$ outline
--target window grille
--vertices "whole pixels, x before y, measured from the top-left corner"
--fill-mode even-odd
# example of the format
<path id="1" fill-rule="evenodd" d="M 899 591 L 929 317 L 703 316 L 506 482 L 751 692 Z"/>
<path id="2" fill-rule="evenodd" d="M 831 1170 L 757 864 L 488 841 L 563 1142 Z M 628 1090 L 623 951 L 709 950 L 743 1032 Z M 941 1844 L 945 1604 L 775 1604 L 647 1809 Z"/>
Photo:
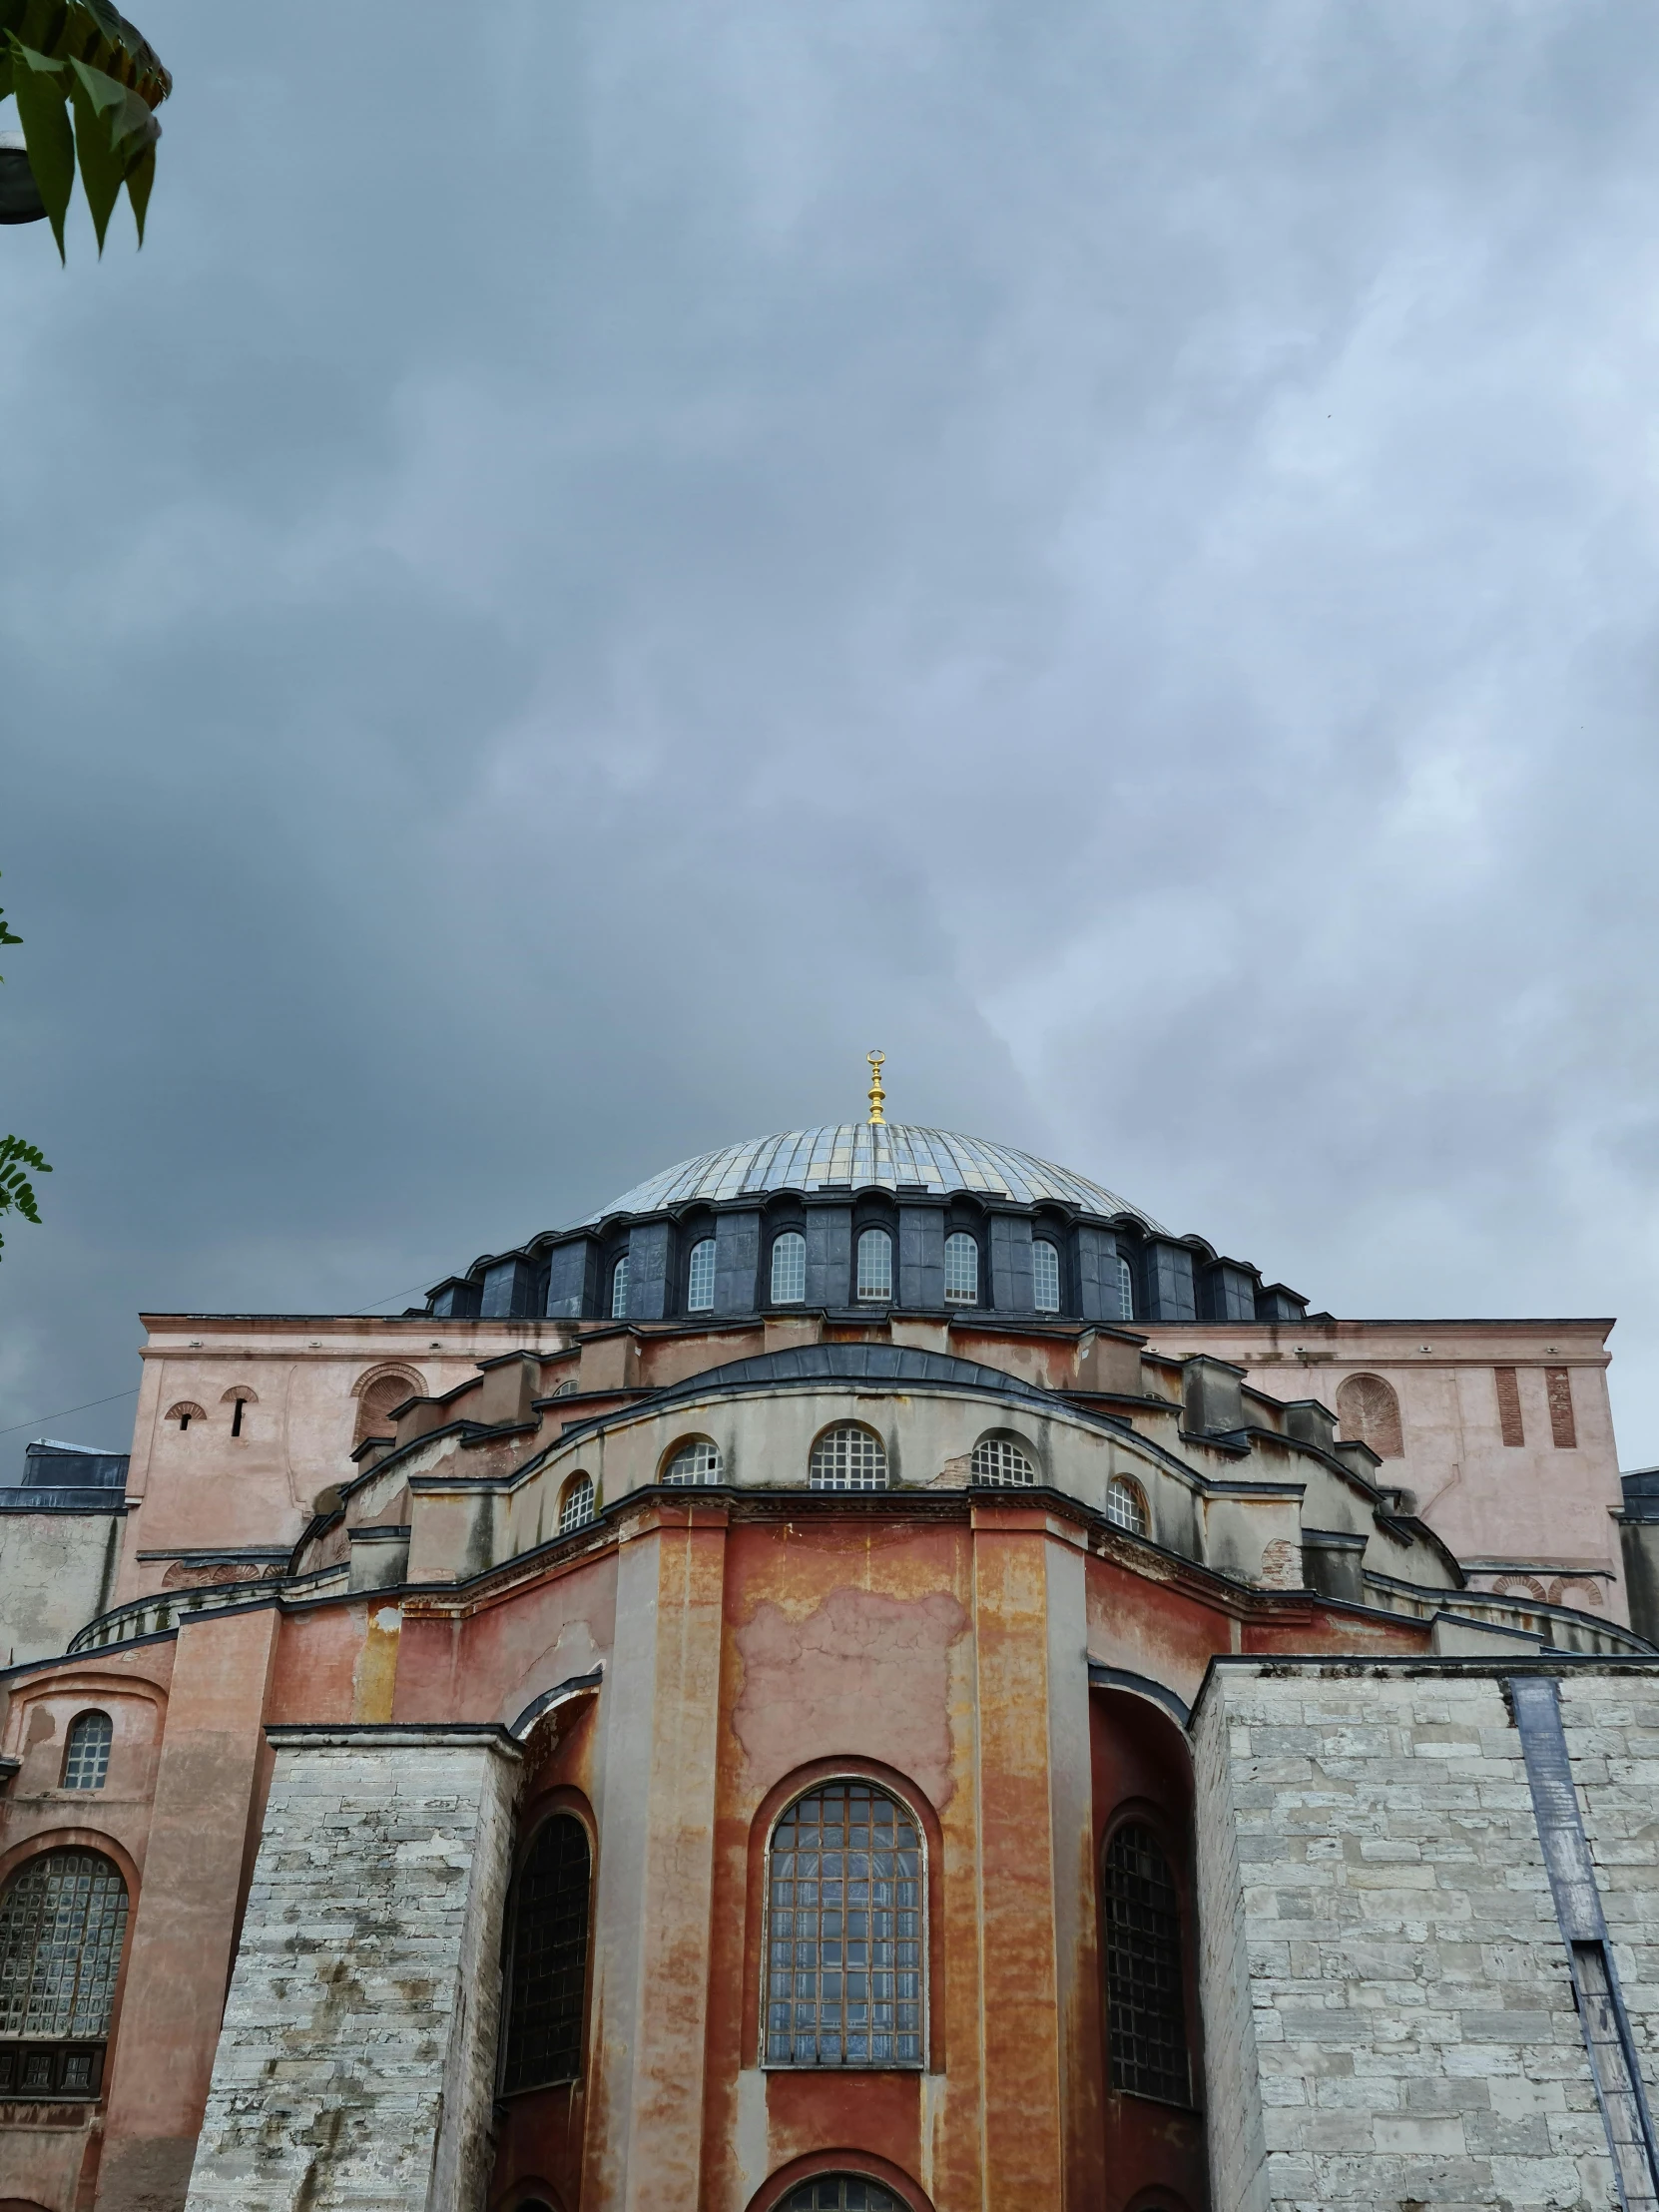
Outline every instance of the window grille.
<path id="1" fill-rule="evenodd" d="M 775 1304 L 802 1302 L 806 1296 L 806 1239 L 800 1232 L 787 1231 L 776 1238 L 772 1248 L 771 1275 L 771 1301 Z"/>
<path id="2" fill-rule="evenodd" d="M 97 1791 L 104 1787 L 107 1776 L 113 1732 L 112 1721 L 106 1713 L 94 1711 L 77 1716 L 68 1733 L 62 1787 L 67 1790 Z"/>
<path id="3" fill-rule="evenodd" d="M 1109 1483 L 1106 1499 L 1106 1515 L 1116 1526 L 1143 1536 L 1149 1533 L 1150 1525 L 1148 1510 L 1144 1494 L 1139 1485 L 1128 1477 L 1116 1476 Z"/>
<path id="4" fill-rule="evenodd" d="M 663 1475 L 664 1483 L 681 1485 L 716 1484 L 723 1480 L 724 1468 L 723 1456 L 717 1446 L 708 1438 L 698 1438 L 684 1444 L 674 1453 Z"/>
<path id="5" fill-rule="evenodd" d="M 8 2039 L 102 2040 L 107 2034 L 128 1916 L 128 1892 L 116 1866 L 100 1854 L 62 1849 L 39 1856 L 25 1866 L 0 1899 L 0 2051 Z M 20 2086 L 31 2089 L 51 2088 L 62 2054 L 45 2053 L 46 2080 L 29 2080 L 29 2063 L 41 2070 L 40 2054 L 27 2052 Z"/>
<path id="6" fill-rule="evenodd" d="M 1499 1367 L 1494 1372 L 1501 1440 L 1505 1446 L 1522 1447 L 1525 1439 L 1516 1369 L 1509 1367 Z"/>
<path id="7" fill-rule="evenodd" d="M 1111 2079 L 1114 2088 L 1181 2104 L 1190 2102 L 1190 2078 L 1185 2020 L 1179 1902 L 1168 1863 L 1154 1834 L 1145 1825 L 1130 1823 L 1116 1830 L 1105 1855 L 1105 1935 Z"/>
<path id="8" fill-rule="evenodd" d="M 564 1534 L 590 1523 L 594 1517 L 595 1493 L 591 1476 L 584 1472 L 573 1476 L 563 1491 L 559 1516 L 559 1533 Z"/>
<path id="9" fill-rule="evenodd" d="M 716 1263 L 716 1244 L 714 1238 L 702 1239 L 692 1247 L 689 1264 L 687 1306 L 688 1312 L 711 1312 L 714 1305 Z"/>
<path id="10" fill-rule="evenodd" d="M 1133 1276 L 1128 1260 L 1120 1256 L 1117 1263 L 1118 1267 L 1120 1318 L 1127 1321 L 1134 1318 Z"/>
<path id="11" fill-rule="evenodd" d="M 884 1447 L 876 1434 L 856 1424 L 844 1423 L 827 1431 L 814 1443 L 809 1472 L 810 1486 L 815 1489 L 837 1490 L 875 1490 L 887 1487 L 887 1465 Z"/>
<path id="12" fill-rule="evenodd" d="M 615 1264 L 612 1277 L 611 1319 L 627 1318 L 629 1259 L 625 1253 Z"/>
<path id="13" fill-rule="evenodd" d="M 869 1229 L 860 1234 L 857 1244 L 856 1296 L 860 1301 L 890 1301 L 892 1293 L 892 1248 L 890 1235 L 883 1229 Z"/>
<path id="14" fill-rule="evenodd" d="M 884 2187 L 863 2177 L 830 2175 L 816 2177 L 797 2186 L 780 2203 L 776 2212 L 905 2212 L 898 2200 Z"/>
<path id="15" fill-rule="evenodd" d="M 516 1882 L 502 2083 L 504 2093 L 579 2079 L 582 2068 L 582 2033 L 589 1927 L 591 1861 L 587 1832 L 576 1817 L 560 1814 L 548 1820 L 538 1832 Z"/>
<path id="16" fill-rule="evenodd" d="M 810 2066 L 920 2066 L 922 2062 L 922 1873 L 919 1835 L 907 1810 L 870 1784 L 850 1781 L 827 1785 L 794 1804 L 777 1825 L 769 1854 L 767 2055 L 770 2064 Z"/>
<path id="17" fill-rule="evenodd" d="M 1035 1310 L 1040 1313 L 1057 1313 L 1060 1308 L 1060 1270 L 1058 1248 L 1044 1240 L 1036 1240 L 1032 1247 L 1033 1301 Z"/>
<path id="18" fill-rule="evenodd" d="M 1012 1440 L 995 1436 L 982 1438 L 975 1445 L 971 1456 L 970 1471 L 974 1483 L 1000 1486 L 1030 1486 L 1036 1482 L 1036 1469 L 1028 1455 Z"/>
<path id="19" fill-rule="evenodd" d="M 971 1235 L 959 1231 L 946 1238 L 944 1252 L 944 1298 L 947 1303 L 977 1304 L 979 1295 L 979 1256 L 977 1243 Z"/>

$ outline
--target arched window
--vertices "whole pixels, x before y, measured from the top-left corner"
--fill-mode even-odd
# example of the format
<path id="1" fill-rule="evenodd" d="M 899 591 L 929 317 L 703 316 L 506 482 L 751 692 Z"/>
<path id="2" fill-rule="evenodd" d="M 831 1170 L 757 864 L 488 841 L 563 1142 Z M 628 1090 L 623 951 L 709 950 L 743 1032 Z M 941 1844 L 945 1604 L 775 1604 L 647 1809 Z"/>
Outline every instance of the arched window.
<path id="1" fill-rule="evenodd" d="M 698 1240 L 691 1250 L 688 1273 L 687 1310 L 692 1313 L 712 1311 L 714 1305 L 716 1262 L 716 1242 L 712 1237 Z"/>
<path id="2" fill-rule="evenodd" d="M 165 1418 L 169 1423 L 176 1423 L 181 1432 L 186 1431 L 193 1421 L 202 1422 L 207 1418 L 204 1409 L 200 1404 L 189 1401 L 179 1401 L 169 1408 Z"/>
<path id="3" fill-rule="evenodd" d="M 628 1306 L 628 1290 L 629 1256 L 625 1252 L 616 1262 L 612 1272 L 610 1313 L 613 1320 L 627 1318 Z"/>
<path id="4" fill-rule="evenodd" d="M 778 2202 L 774 2212 L 906 2212 L 899 2200 L 883 2186 L 862 2176 L 844 2175 L 821 2175 L 801 2183 Z"/>
<path id="5" fill-rule="evenodd" d="M 28 1861 L 0 1898 L 0 2097 L 76 2096 L 97 2094 L 128 1916 L 128 1893 L 118 1868 L 103 1855 L 81 1850 L 57 1850 Z"/>
<path id="6" fill-rule="evenodd" d="M 724 1475 L 723 1454 L 709 1438 L 695 1438 L 681 1444 L 668 1461 L 661 1479 L 667 1484 L 684 1485 L 719 1484 Z"/>
<path id="7" fill-rule="evenodd" d="M 1058 1248 L 1047 1240 L 1033 1241 L 1032 1256 L 1033 1303 L 1037 1313 L 1057 1313 L 1060 1309 L 1060 1263 Z"/>
<path id="8" fill-rule="evenodd" d="M 856 1423 L 841 1423 L 822 1433 L 813 1447 L 809 1471 L 810 1486 L 818 1490 L 883 1490 L 887 1485 L 887 1460 L 881 1440 L 870 1430 Z"/>
<path id="9" fill-rule="evenodd" d="M 1179 1901 L 1168 1862 L 1153 1831 L 1141 1823 L 1126 1823 L 1114 1833 L 1106 1850 L 1104 1873 L 1105 1952 L 1111 2080 L 1114 2088 L 1181 2104 L 1190 2102 L 1190 2077 L 1185 2019 Z"/>
<path id="10" fill-rule="evenodd" d="M 100 1711 L 88 1711 L 76 1717 L 68 1731 L 62 1781 L 65 1790 L 95 1791 L 103 1788 L 107 1777 L 113 1729 L 110 1715 Z"/>
<path id="11" fill-rule="evenodd" d="M 771 1302 L 775 1304 L 798 1303 L 806 1298 L 806 1239 L 799 1231 L 784 1231 L 773 1242 L 771 1264 Z"/>
<path id="12" fill-rule="evenodd" d="M 766 2059 L 776 2066 L 922 2066 L 922 1866 L 919 1834 L 910 1813 L 886 1793 L 860 1780 L 827 1784 L 793 1804 L 776 1826 L 768 1856 Z"/>
<path id="13" fill-rule="evenodd" d="M 1027 1453 L 1012 1439 L 998 1436 L 982 1437 L 975 1445 L 969 1463 L 973 1483 L 997 1486 L 1030 1486 L 1036 1482 L 1036 1468 Z"/>
<path id="14" fill-rule="evenodd" d="M 979 1254 L 976 1240 L 968 1233 L 958 1232 L 946 1238 L 944 1250 L 944 1298 L 947 1304 L 977 1304 L 979 1295 Z"/>
<path id="15" fill-rule="evenodd" d="M 1138 1535 L 1150 1533 L 1150 1518 L 1144 1493 L 1139 1484 L 1130 1478 L 1119 1475 L 1112 1478 L 1108 1486 L 1106 1501 L 1107 1516 L 1117 1526 Z"/>
<path id="16" fill-rule="evenodd" d="M 567 1480 L 561 1494 L 559 1513 L 559 1532 L 563 1534 L 582 1527 L 593 1520 L 595 1508 L 595 1490 L 592 1478 L 587 1472 L 577 1472 Z"/>
<path id="17" fill-rule="evenodd" d="M 892 1245 L 890 1235 L 884 1229 L 874 1228 L 863 1231 L 857 1240 L 856 1295 L 860 1301 L 890 1301 L 892 1294 Z"/>
<path id="18" fill-rule="evenodd" d="M 573 1815 L 557 1814 L 542 1824 L 517 1878 L 512 1905 L 502 2079 L 503 2094 L 579 2079 L 582 2069 L 583 2016 L 590 1914 L 591 1857 L 586 1829 Z"/>
<path id="19" fill-rule="evenodd" d="M 1126 1321 L 1134 1319 L 1133 1274 L 1128 1260 L 1120 1255 L 1117 1264 L 1119 1295 L 1120 1318 Z"/>
<path id="20" fill-rule="evenodd" d="M 1400 1409 L 1396 1392 L 1384 1379 L 1372 1375 L 1356 1375 L 1346 1378 L 1336 1393 L 1340 1433 L 1359 1439 L 1383 1458 L 1403 1456 Z"/>

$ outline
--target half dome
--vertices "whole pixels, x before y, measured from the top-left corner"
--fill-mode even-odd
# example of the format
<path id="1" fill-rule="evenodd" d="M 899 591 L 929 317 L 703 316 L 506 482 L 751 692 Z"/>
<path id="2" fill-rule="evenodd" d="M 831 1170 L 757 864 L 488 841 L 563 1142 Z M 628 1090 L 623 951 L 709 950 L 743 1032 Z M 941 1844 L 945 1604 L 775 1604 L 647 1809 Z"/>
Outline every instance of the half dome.
<path id="1" fill-rule="evenodd" d="M 937 1196 L 963 1192 L 1029 1205 L 1051 1200 L 1099 1216 L 1131 1215 L 1153 1233 L 1165 1234 L 1150 1216 L 1107 1188 L 1018 1149 L 947 1131 L 892 1122 L 857 1122 L 784 1132 L 729 1145 L 675 1165 L 638 1184 L 587 1218 L 589 1224 L 617 1215 L 647 1214 L 696 1201 L 715 1202 L 782 1191 L 847 1187 L 921 1190 Z"/>

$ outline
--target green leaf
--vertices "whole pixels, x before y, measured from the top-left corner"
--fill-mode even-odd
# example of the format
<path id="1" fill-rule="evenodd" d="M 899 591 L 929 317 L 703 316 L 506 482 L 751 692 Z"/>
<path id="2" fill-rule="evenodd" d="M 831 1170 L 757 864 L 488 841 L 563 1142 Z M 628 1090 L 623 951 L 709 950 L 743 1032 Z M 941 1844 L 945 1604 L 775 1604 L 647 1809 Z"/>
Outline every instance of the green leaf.
<path id="1" fill-rule="evenodd" d="M 129 169 L 126 180 L 128 195 L 134 213 L 140 248 L 144 241 L 145 217 L 155 176 L 156 164 L 155 152 L 153 146 Z"/>
<path id="2" fill-rule="evenodd" d="M 64 223 L 75 176 L 75 148 L 66 103 L 68 88 L 63 65 L 25 45 L 8 32 L 8 48 L 13 66 L 15 95 L 30 167 L 50 220 L 61 257 L 64 261 Z"/>
<path id="3" fill-rule="evenodd" d="M 0 41 L 0 101 L 10 96 L 13 88 L 13 69 L 9 51 L 4 44 Z"/>
<path id="4" fill-rule="evenodd" d="M 96 234 L 100 257 L 103 251 L 108 221 L 125 178 L 128 164 L 124 145 L 112 142 L 114 127 L 119 123 L 124 102 L 130 98 L 143 105 L 112 77 L 72 58 L 75 140 L 81 176 Z"/>

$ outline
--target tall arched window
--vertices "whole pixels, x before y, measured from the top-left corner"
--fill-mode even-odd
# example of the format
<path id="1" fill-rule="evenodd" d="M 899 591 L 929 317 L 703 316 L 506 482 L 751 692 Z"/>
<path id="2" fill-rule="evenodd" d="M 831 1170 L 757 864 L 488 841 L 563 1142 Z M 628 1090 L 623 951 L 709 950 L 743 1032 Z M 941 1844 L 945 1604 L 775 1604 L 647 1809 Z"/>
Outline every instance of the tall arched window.
<path id="1" fill-rule="evenodd" d="M 878 2183 L 861 2176 L 847 2175 L 820 2175 L 800 2184 L 779 2201 L 774 2212 L 904 2212 L 904 2208 L 891 2192 Z"/>
<path id="2" fill-rule="evenodd" d="M 773 1242 L 771 1264 L 771 1302 L 775 1304 L 798 1303 L 806 1298 L 806 1239 L 799 1231 L 784 1231 Z"/>
<path id="3" fill-rule="evenodd" d="M 100 1710 L 81 1713 L 72 1723 L 67 1736 L 62 1785 L 65 1790 L 101 1790 L 106 1782 L 114 1727 L 109 1715 Z"/>
<path id="4" fill-rule="evenodd" d="M 1190 2075 L 1186 2029 L 1179 1901 L 1169 1864 L 1151 1828 L 1130 1821 L 1117 1829 L 1106 1848 L 1104 1872 L 1105 1952 L 1111 2081 L 1114 2088 L 1181 2104 L 1190 2102 Z"/>
<path id="5" fill-rule="evenodd" d="M 994 1486 L 1030 1486 L 1036 1482 L 1036 1469 L 1028 1454 L 1012 1439 L 994 1435 L 981 1438 L 974 1446 L 969 1465 L 973 1483 Z"/>
<path id="6" fill-rule="evenodd" d="M 0 1896 L 0 2096 L 36 2097 L 94 2095 L 101 2085 L 103 2058 L 128 1917 L 128 1892 L 118 1868 L 100 1853 L 59 1849 L 29 1861 Z"/>
<path id="7" fill-rule="evenodd" d="M 586 1829 L 573 1815 L 555 1814 L 538 1831 L 516 1881 L 512 1904 L 502 2078 L 503 2094 L 576 2080 L 582 2072 L 583 2017 L 590 1915 L 591 1857 Z"/>
<path id="8" fill-rule="evenodd" d="M 1362 1440 L 1382 1458 L 1403 1456 L 1400 1410 L 1397 1395 L 1385 1379 L 1372 1375 L 1353 1375 L 1344 1380 L 1336 1394 L 1340 1433 Z"/>
<path id="9" fill-rule="evenodd" d="M 662 1481 L 672 1485 L 694 1485 L 717 1484 L 722 1481 L 724 1474 L 723 1457 L 717 1445 L 708 1437 L 698 1437 L 682 1443 L 669 1460 L 663 1472 Z"/>
<path id="10" fill-rule="evenodd" d="M 691 1250 L 688 1272 L 687 1309 L 691 1313 L 712 1311 L 714 1305 L 716 1262 L 716 1242 L 712 1237 L 697 1241 Z"/>
<path id="11" fill-rule="evenodd" d="M 591 1475 L 580 1470 L 568 1479 L 561 1494 L 559 1512 L 559 1532 L 563 1534 L 582 1527 L 593 1520 L 595 1507 L 595 1488 Z"/>
<path id="12" fill-rule="evenodd" d="M 1060 1264 L 1057 1246 L 1040 1238 L 1032 1243 L 1033 1305 L 1037 1313 L 1057 1313 L 1060 1308 Z"/>
<path id="13" fill-rule="evenodd" d="M 1117 1263 L 1120 1318 L 1126 1321 L 1134 1319 L 1133 1274 L 1128 1260 L 1120 1256 Z"/>
<path id="14" fill-rule="evenodd" d="M 625 1252 L 615 1263 L 612 1274 L 610 1311 L 612 1320 L 626 1318 L 628 1310 L 628 1291 L 629 1257 Z"/>
<path id="15" fill-rule="evenodd" d="M 890 1301 L 892 1294 L 892 1241 L 887 1231 L 876 1227 L 862 1232 L 857 1241 L 856 1276 L 856 1296 L 861 1301 Z"/>
<path id="16" fill-rule="evenodd" d="M 884 1447 L 874 1432 L 856 1423 L 841 1423 L 824 1432 L 814 1444 L 809 1467 L 810 1488 L 830 1490 L 863 1490 L 884 1489 L 887 1485 L 887 1462 Z"/>
<path id="17" fill-rule="evenodd" d="M 958 1232 L 946 1238 L 944 1250 L 944 1299 L 948 1304 L 977 1304 L 979 1295 L 979 1254 L 976 1240 L 969 1234 Z"/>
<path id="18" fill-rule="evenodd" d="M 773 1833 L 768 1866 L 766 2052 L 769 2065 L 915 2067 L 922 2066 L 922 1860 L 917 1826 L 905 1807 L 868 1782 L 849 1780 L 826 1785 L 791 1805 Z"/>
<path id="19" fill-rule="evenodd" d="M 1111 1478 L 1106 1495 L 1106 1510 L 1108 1518 L 1117 1526 L 1133 1533 L 1146 1536 L 1150 1531 L 1150 1518 L 1144 1492 L 1139 1484 L 1129 1477 L 1119 1475 Z"/>

